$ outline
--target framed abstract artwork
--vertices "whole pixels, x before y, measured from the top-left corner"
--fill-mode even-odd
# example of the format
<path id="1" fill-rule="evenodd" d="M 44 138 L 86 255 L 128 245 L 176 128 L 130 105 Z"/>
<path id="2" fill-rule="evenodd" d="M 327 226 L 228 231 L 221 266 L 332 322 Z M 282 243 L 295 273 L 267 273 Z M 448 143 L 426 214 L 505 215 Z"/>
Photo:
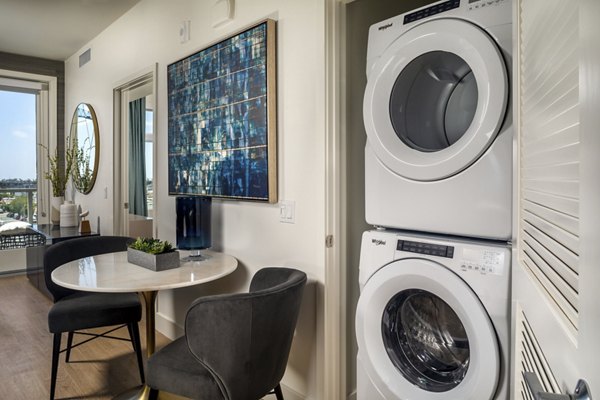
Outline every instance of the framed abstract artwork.
<path id="1" fill-rule="evenodd" d="M 193 195 L 224 198 L 263 201 L 273 203 L 277 201 L 276 110 L 276 22 L 269 19 L 167 66 L 168 84 L 168 179 L 169 195 Z"/>

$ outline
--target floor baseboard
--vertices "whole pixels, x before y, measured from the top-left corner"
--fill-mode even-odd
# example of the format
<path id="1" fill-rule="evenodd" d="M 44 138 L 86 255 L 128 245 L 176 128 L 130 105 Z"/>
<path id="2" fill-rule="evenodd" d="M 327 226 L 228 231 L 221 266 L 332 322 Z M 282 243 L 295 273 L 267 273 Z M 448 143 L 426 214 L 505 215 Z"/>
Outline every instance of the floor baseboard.
<path id="1" fill-rule="evenodd" d="M 172 341 L 184 335 L 184 328 L 175 323 L 174 321 L 159 312 L 157 312 L 155 316 L 155 324 L 156 330 L 168 338 Z"/>
<path id="2" fill-rule="evenodd" d="M 282 391 L 286 400 L 304 400 L 307 398 L 294 390 L 288 387 L 284 384 L 281 384 Z"/>
<path id="3" fill-rule="evenodd" d="M 0 271 L 0 277 L 10 277 L 14 276 L 25 275 L 26 274 L 26 270 L 24 269 L 16 269 L 18 270 L 14 270 Z"/>

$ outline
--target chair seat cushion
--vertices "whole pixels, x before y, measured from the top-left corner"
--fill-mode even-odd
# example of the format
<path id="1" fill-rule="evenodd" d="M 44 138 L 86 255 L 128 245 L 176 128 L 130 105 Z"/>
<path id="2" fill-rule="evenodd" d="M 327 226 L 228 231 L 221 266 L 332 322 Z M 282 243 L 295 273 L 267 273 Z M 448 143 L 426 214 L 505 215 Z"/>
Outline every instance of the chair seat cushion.
<path id="1" fill-rule="evenodd" d="M 102 293 L 78 292 L 61 299 L 52 306 L 48 314 L 48 322 L 50 333 L 66 332 L 84 329 L 130 323 L 140 321 L 141 317 L 141 304 L 137 293 Z"/>
<path id="2" fill-rule="evenodd" d="M 218 385 L 210 373 L 194 356 L 190 351 L 184 336 L 162 348 L 148 359 L 147 378 L 147 384 L 151 387 L 194 399 L 211 400 L 223 400 L 224 398 Z"/>

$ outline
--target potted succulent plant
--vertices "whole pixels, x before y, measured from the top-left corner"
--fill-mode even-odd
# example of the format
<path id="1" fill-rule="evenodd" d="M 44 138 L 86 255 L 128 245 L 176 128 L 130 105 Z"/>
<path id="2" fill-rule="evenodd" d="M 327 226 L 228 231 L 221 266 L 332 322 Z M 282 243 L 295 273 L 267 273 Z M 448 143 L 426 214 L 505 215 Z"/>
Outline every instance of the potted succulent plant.
<path id="1" fill-rule="evenodd" d="M 161 271 L 178 267 L 180 262 L 179 252 L 167 241 L 163 241 L 153 238 L 144 238 L 138 237 L 128 248 L 128 262 L 156 271 Z"/>

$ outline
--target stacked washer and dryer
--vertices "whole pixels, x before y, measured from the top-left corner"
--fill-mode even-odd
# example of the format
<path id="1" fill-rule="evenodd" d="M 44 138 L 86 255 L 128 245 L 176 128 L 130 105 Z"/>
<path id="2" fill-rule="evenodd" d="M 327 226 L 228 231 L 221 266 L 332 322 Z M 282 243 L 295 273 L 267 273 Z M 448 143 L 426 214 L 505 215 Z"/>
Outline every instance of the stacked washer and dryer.
<path id="1" fill-rule="evenodd" d="M 365 153 L 366 221 L 377 228 L 363 234 L 359 272 L 360 295 L 356 313 L 357 359 L 357 400 L 508 400 L 510 317 L 510 249 L 512 213 L 512 164 L 513 132 L 510 108 L 510 84 L 512 37 L 512 5 L 510 0 L 447 0 L 372 25 L 369 34 L 367 61 L 367 85 L 364 98 L 364 120 L 368 138 Z"/>

